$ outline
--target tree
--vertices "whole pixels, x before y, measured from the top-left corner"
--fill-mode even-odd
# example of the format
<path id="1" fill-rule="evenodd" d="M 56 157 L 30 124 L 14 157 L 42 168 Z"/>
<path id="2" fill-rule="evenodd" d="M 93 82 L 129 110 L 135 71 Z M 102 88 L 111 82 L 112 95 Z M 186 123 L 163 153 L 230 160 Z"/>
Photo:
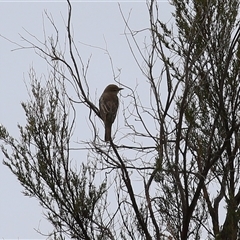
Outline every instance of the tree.
<path id="1" fill-rule="evenodd" d="M 148 31 L 150 34 L 143 51 L 137 41 L 136 34 L 130 27 L 126 18 L 122 15 L 126 25 L 126 38 L 132 51 L 134 43 L 138 51 L 132 53 L 150 88 L 149 103 L 143 103 L 137 92 L 131 89 L 130 104 L 124 107 L 124 113 L 128 144 L 124 144 L 119 140 L 104 144 L 98 134 L 96 120 L 99 116 L 99 110 L 90 99 L 86 75 L 88 65 L 84 65 L 75 45 L 71 30 L 72 7 L 68 0 L 69 7 L 67 27 L 68 45 L 70 60 L 60 51 L 58 38 L 43 42 L 43 48 L 25 39 L 50 66 L 52 70 L 44 86 L 38 81 L 33 70 L 31 75 L 32 83 L 30 102 L 22 104 L 26 115 L 27 125 L 19 127 L 21 138 L 17 140 L 10 136 L 5 127 L 0 127 L 0 136 L 6 147 L 2 146 L 2 150 L 5 155 L 4 163 L 18 178 L 25 190 L 26 195 L 36 197 L 46 210 L 48 219 L 53 225 L 55 238 L 67 236 L 78 239 L 200 239 L 202 235 L 207 239 L 231 240 L 239 238 L 238 226 L 240 219 L 239 205 L 240 201 L 239 134 L 240 86 L 239 82 L 240 64 L 240 27 L 238 18 L 239 4 L 237 0 L 188 1 L 173 0 L 175 23 L 174 27 L 162 22 L 158 15 L 158 4 L 154 1 L 147 2 L 150 23 Z M 84 144 L 91 157 L 79 170 L 71 163 L 71 138 L 76 121 L 75 104 L 81 104 L 89 111 L 89 119 L 94 135 L 93 140 Z M 117 207 L 112 213 L 108 208 L 109 203 L 108 194 L 115 188 Z M 70 98 L 67 90 L 69 83 L 73 85 L 79 99 L 77 103 Z M 225 218 L 222 224 L 219 219 L 219 215 L 223 210 L 221 204 L 225 206 Z M 143 188 L 139 191 L 134 181 L 140 179 Z M 95 180 L 100 175 L 107 177 L 98 184 Z M 79 57 L 82 64 L 81 69 L 76 58 Z M 129 161 L 134 152 L 134 161 Z M 139 52 L 142 58 L 136 57 Z"/>

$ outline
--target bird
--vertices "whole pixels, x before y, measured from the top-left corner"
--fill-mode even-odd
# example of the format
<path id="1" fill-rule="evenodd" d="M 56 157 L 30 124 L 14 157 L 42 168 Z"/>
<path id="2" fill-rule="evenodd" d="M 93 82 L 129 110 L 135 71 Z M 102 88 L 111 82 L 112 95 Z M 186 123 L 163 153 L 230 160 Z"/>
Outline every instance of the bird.
<path id="1" fill-rule="evenodd" d="M 100 116 L 104 123 L 105 129 L 105 141 L 108 142 L 111 140 L 111 131 L 112 125 L 116 117 L 117 112 L 119 104 L 119 100 L 117 94 L 124 88 L 121 88 L 114 84 L 111 84 L 107 86 L 103 92 L 99 100 L 99 104 Z"/>

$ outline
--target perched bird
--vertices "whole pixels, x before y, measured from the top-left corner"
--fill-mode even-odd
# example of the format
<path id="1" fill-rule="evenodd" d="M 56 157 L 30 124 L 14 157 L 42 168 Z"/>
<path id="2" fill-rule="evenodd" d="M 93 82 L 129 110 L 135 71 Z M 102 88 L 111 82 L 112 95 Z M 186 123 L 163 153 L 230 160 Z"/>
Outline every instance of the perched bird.
<path id="1" fill-rule="evenodd" d="M 99 100 L 99 103 L 100 115 L 104 123 L 105 127 L 105 140 L 106 142 L 111 140 L 111 128 L 114 121 L 115 120 L 119 104 L 118 96 L 117 95 L 119 91 L 123 89 L 124 88 L 119 88 L 119 87 L 113 84 L 111 84 L 107 86 L 103 92 Z"/>

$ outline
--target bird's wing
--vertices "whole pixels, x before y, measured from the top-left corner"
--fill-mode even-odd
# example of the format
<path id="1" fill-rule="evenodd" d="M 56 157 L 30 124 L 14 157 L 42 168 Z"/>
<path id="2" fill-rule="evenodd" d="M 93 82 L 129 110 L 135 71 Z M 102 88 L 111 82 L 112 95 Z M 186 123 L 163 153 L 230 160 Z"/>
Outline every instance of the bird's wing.
<path id="1" fill-rule="evenodd" d="M 118 107 L 118 97 L 109 99 L 107 98 L 101 97 L 100 100 L 100 109 L 102 113 L 104 113 L 105 116 L 101 116 L 112 123 L 115 119 Z"/>

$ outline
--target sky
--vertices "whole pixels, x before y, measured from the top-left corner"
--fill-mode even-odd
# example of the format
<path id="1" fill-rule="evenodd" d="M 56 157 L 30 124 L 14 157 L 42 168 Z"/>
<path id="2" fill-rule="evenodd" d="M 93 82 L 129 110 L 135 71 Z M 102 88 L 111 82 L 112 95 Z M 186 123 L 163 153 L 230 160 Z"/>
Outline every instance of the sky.
<path id="1" fill-rule="evenodd" d="M 33 50 L 27 49 L 19 49 L 15 43 L 26 46 L 22 40 L 21 36 L 32 39 L 27 31 L 38 39 L 43 40 L 44 33 L 43 28 L 51 36 L 52 30 L 49 23 L 46 19 L 44 12 L 46 12 L 52 16 L 61 36 L 60 42 L 64 45 L 65 24 L 67 17 L 67 5 L 65 1 L 0 1 L 0 105 L 0 123 L 6 127 L 12 136 L 17 138 L 18 134 L 17 124 L 24 125 L 25 119 L 24 113 L 20 103 L 28 100 L 28 96 L 26 86 L 29 82 L 28 74 L 31 67 L 34 67 L 38 75 L 47 74 L 47 63 L 37 56 Z M 142 81 L 143 77 L 136 64 L 131 54 L 124 33 L 124 22 L 120 12 L 120 7 L 126 17 L 130 14 L 129 22 L 131 27 L 135 30 L 146 29 L 148 26 L 148 19 L 146 1 L 72 1 L 72 21 L 74 32 L 74 38 L 81 55 L 86 63 L 91 55 L 91 59 L 88 77 L 90 87 L 90 91 L 97 104 L 99 97 L 104 87 L 108 84 L 113 82 L 110 60 L 105 51 L 101 50 L 107 48 L 113 62 L 115 72 L 117 73 L 120 68 L 121 72 L 119 79 L 123 84 L 133 87 L 137 84 L 140 84 L 139 91 L 145 91 Z M 52 230 L 51 226 L 44 217 L 44 212 L 36 199 L 26 197 L 22 194 L 23 188 L 18 182 L 16 178 L 2 162 L 4 156 L 0 152 L 0 239 L 37 239 L 46 237 L 39 234 L 37 230 L 46 234 Z M 170 8 L 167 1 L 160 1 L 160 13 L 163 19 L 168 19 L 170 15 Z M 145 30 L 138 38 L 142 45 L 147 33 Z M 86 139 L 91 137 L 88 133 L 83 132 L 82 135 L 86 134 Z M 87 116 L 82 118 L 85 125 Z"/>

